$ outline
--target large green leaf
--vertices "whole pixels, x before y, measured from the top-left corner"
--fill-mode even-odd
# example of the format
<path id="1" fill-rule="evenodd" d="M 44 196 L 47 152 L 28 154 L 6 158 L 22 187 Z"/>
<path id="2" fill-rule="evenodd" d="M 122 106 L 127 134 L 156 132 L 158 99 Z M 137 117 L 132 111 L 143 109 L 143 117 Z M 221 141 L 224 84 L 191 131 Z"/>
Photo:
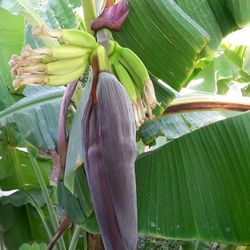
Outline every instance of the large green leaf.
<path id="1" fill-rule="evenodd" d="M 232 14 L 228 8 L 226 1 L 222 0 L 208 0 L 208 2 L 213 12 L 218 24 L 219 25 L 224 36 L 228 34 L 237 29 L 237 26 Z"/>
<path id="2" fill-rule="evenodd" d="M 166 142 L 169 140 L 173 140 L 181 136 L 191 132 L 197 129 L 208 125 L 217 121 L 219 121 L 231 116 L 238 114 L 238 112 L 227 111 L 221 112 L 223 111 L 201 111 L 199 112 L 187 112 L 175 114 L 167 114 L 160 117 L 151 121 L 146 122 L 140 127 L 139 132 L 140 137 L 145 144 L 149 144 L 153 143 L 158 136 L 162 136 L 166 137 Z"/>
<path id="3" fill-rule="evenodd" d="M 218 93 L 218 89 L 221 82 L 221 80 L 229 80 L 229 83 L 233 82 L 232 81 L 240 78 L 241 69 L 228 58 L 224 55 L 222 55 L 217 57 L 210 63 L 205 67 L 189 82 L 188 87 L 189 88 L 194 90 L 207 92 L 211 93 L 216 94 Z"/>
<path id="4" fill-rule="evenodd" d="M 154 108 L 153 112 L 156 117 L 159 117 L 165 110 L 171 101 L 175 98 L 178 93 L 178 92 L 173 89 L 168 85 L 164 82 L 157 80 L 155 77 L 151 76 L 150 76 L 153 83 L 157 100 L 159 104 Z"/>
<path id="5" fill-rule="evenodd" d="M 5 245 L 8 250 L 16 250 L 23 242 L 27 242 L 32 239 L 30 229 L 27 225 L 27 215 L 25 207 L 17 208 L 11 205 L 3 206 L 0 201 L 0 216 L 1 232 L 3 239 Z"/>
<path id="6" fill-rule="evenodd" d="M 39 243 L 33 243 L 32 245 L 30 244 L 24 243 L 26 244 L 22 244 L 19 249 L 20 250 L 46 250 L 47 248 L 47 244 L 43 243 L 37 244 Z"/>
<path id="7" fill-rule="evenodd" d="M 34 190 L 28 191 L 18 190 L 12 194 L 7 196 L 0 197 L 2 204 L 3 205 L 11 204 L 16 207 L 20 207 L 24 205 L 30 204 L 33 206 L 37 206 L 41 207 L 45 205 L 45 201 L 42 193 L 41 190 Z"/>
<path id="8" fill-rule="evenodd" d="M 37 189 L 39 188 L 37 180 L 33 169 L 31 165 L 30 160 L 26 152 L 21 151 L 15 149 L 17 148 L 9 147 L 5 146 L 1 153 L 0 166 L 0 188 L 3 190 L 10 190 L 14 189 L 27 190 Z M 40 159 L 39 162 L 45 180 L 48 185 L 48 176 L 51 170 L 51 162 L 47 160 Z"/>
<path id="9" fill-rule="evenodd" d="M 221 45 L 218 53 L 216 57 L 209 63 L 202 68 L 191 80 L 188 84 L 188 88 L 195 90 L 209 92 L 215 94 L 225 94 L 229 91 L 232 84 L 239 83 L 250 83 L 250 77 L 249 60 L 250 56 L 249 49 L 250 51 L 250 46 L 246 44 L 243 38 L 248 36 L 249 28 L 246 28 L 239 31 L 234 32 L 227 37 Z M 240 40 L 237 40 L 239 36 Z"/>
<path id="10" fill-rule="evenodd" d="M 37 148 L 45 151 L 54 150 L 57 146 L 57 140 L 58 118 L 60 106 L 61 99 L 65 88 L 49 88 L 38 87 L 34 88 L 29 88 L 24 92 L 27 96 L 1 112 L 0 113 L 0 128 L 10 123 L 15 123 L 26 139 Z"/>
<path id="11" fill-rule="evenodd" d="M 12 78 L 10 74 L 10 68 L 8 62 L 13 54 L 18 54 L 23 46 L 24 36 L 24 21 L 22 17 L 12 15 L 4 9 L 0 8 L 0 17 L 1 15 L 0 22 L 0 59 L 1 57 L 0 64 L 0 111 L 4 107 L 11 105 L 13 101 L 8 91 L 8 87 L 12 86 Z"/>
<path id="12" fill-rule="evenodd" d="M 82 223 L 93 214 L 93 207 L 89 189 L 88 186 L 86 177 L 83 168 L 78 168 L 75 172 L 75 181 L 74 186 L 75 188 L 74 195 L 69 191 L 67 187 L 66 188 L 62 181 L 58 185 L 58 197 L 59 205 L 65 212 L 70 220 L 75 223 Z"/>
<path id="13" fill-rule="evenodd" d="M 146 153 L 136 160 L 137 199 L 139 220 L 139 230 L 140 234 L 153 236 L 161 238 L 206 240 L 226 243 L 241 244 L 250 243 L 250 218 L 249 209 L 250 185 L 248 180 L 250 176 L 250 157 L 249 153 L 250 143 L 250 131 L 249 127 L 250 117 L 250 112 L 248 112 L 210 125 L 183 136 L 151 152 Z M 81 226 L 87 230 L 94 232 L 98 231 L 94 215 Z"/>
<path id="14" fill-rule="evenodd" d="M 232 13 L 238 26 L 242 28 L 243 27 L 249 24 L 250 24 L 250 4 L 249 0 L 226 0 L 225 2 Z"/>
<path id="15" fill-rule="evenodd" d="M 248 180 L 250 176 L 250 157 L 249 153 L 250 143 L 250 132 L 249 128 L 250 112 L 221 121 L 195 131 L 177 139 L 154 151 L 146 154 L 137 160 L 136 169 L 138 200 L 139 228 L 141 233 L 162 237 L 185 239 L 197 239 L 231 243 L 250 243 L 250 219 L 249 208 L 250 186 Z"/>
<path id="16" fill-rule="evenodd" d="M 187 14 L 207 31 L 211 39 L 206 50 L 207 53 L 212 52 L 217 49 L 222 39 L 222 32 L 213 13 L 213 12 L 209 5 L 208 1 L 192 0 L 175 0 L 177 3 Z"/>
<path id="17" fill-rule="evenodd" d="M 249 250 L 250 248 L 249 246 L 241 246 L 230 244 L 224 245 L 226 244 L 221 244 L 213 242 L 199 241 L 187 241 L 189 242 L 185 242 L 182 246 L 182 249 L 185 250 L 210 250 L 214 249 L 219 250 Z"/>
<path id="18" fill-rule="evenodd" d="M 5 246 L 7 250 L 17 250 L 22 243 L 28 242 L 36 240 L 37 241 L 47 242 L 48 238 L 44 229 L 43 225 L 34 208 L 30 206 L 15 207 L 10 204 L 6 205 L 2 205 L 0 200 L 0 218 L 1 232 Z"/>
<path id="19" fill-rule="evenodd" d="M 76 28 L 77 26 L 77 22 L 75 13 L 73 8 L 75 3 L 71 3 L 76 1 L 68 0 L 48 0 L 45 7 L 46 14 L 45 19 L 48 20 L 52 27 L 57 27 L 58 23 L 59 24 L 61 28 Z"/>
<path id="20" fill-rule="evenodd" d="M 134 50 L 143 61 L 150 72 L 167 83 L 175 89 L 179 90 L 193 70 L 197 59 L 201 51 L 206 45 L 209 39 L 207 32 L 186 14 L 173 0 L 168 1 L 158 0 L 130 0 L 130 14 L 119 33 L 113 35 L 123 46 L 127 46 Z"/>

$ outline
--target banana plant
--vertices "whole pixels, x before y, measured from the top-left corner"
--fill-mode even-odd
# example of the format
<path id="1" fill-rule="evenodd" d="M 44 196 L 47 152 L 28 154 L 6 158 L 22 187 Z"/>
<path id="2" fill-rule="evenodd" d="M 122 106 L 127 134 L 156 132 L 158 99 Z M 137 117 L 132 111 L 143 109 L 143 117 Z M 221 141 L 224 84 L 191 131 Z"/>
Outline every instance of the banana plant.
<path id="1" fill-rule="evenodd" d="M 249 152 L 250 140 L 248 127 L 250 103 L 248 87 L 250 82 L 249 55 L 249 44 L 243 40 L 235 44 L 235 39 L 223 37 L 250 24 L 249 5 L 248 0 L 231 1 L 163 0 L 95 1 L 91 0 L 73 1 L 49 1 L 45 2 L 24 0 L 7 1 L 1 0 L 0 5 L 1 48 L 0 89 L 0 121 L 2 142 L 1 149 L 0 170 L 6 178 L 0 179 L 0 188 L 6 190 L 16 188 L 26 192 L 23 182 L 40 188 L 47 205 L 49 224 L 43 223 L 49 237 L 48 249 L 52 249 L 59 237 L 58 248 L 77 249 L 77 240 L 86 235 L 88 250 L 96 244 L 101 248 L 113 249 L 141 249 L 142 241 L 137 242 L 138 235 L 156 238 L 182 240 L 178 246 L 189 249 L 195 249 L 199 246 L 211 247 L 202 241 L 210 241 L 229 249 L 233 243 L 245 250 L 250 243 L 249 216 Z M 54 168 L 51 180 L 56 183 L 57 198 L 53 205 L 59 207 L 55 213 L 48 188 L 48 173 L 42 173 L 41 156 L 46 156 L 43 160 Z M 23 158 L 18 156 L 20 146 L 27 150 L 25 162 L 34 173 L 26 178 L 23 172 Z M 70 227 L 75 229 L 71 241 L 59 236 Z M 27 233 L 17 244 L 37 239 Z M 41 218 L 45 218 L 40 204 L 34 207 Z M 3 234 L 3 243 L 11 249 L 7 235 Z M 8 158 L 19 173 L 7 167 Z M 20 204 L 29 215 L 27 201 Z M 10 174 L 12 182 L 22 185 L 7 185 Z M 33 249 L 26 244 L 19 249 Z M 77 10 L 82 7 L 84 18 Z M 16 201 L 7 205 L 15 207 Z M 59 215 L 64 219 L 59 224 Z M 239 96 L 233 99 L 231 94 Z M 93 234 L 102 234 L 99 238 Z"/>

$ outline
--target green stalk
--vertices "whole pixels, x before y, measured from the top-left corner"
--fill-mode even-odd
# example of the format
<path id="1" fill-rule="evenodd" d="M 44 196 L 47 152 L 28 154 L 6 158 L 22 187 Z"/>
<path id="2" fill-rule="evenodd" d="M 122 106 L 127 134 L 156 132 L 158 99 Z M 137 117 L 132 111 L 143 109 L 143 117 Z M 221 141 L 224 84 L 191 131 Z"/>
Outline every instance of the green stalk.
<path id="1" fill-rule="evenodd" d="M 76 225 L 71 241 L 69 246 L 69 250 L 74 250 L 76 249 L 79 237 L 79 236 L 81 229 L 79 225 Z"/>
<path id="2" fill-rule="evenodd" d="M 83 10 L 85 25 L 86 31 L 92 34 L 94 34 L 94 33 L 91 29 L 91 25 L 92 21 L 96 18 L 96 10 L 94 0 L 81 0 Z"/>
<path id="3" fill-rule="evenodd" d="M 97 42 L 105 46 L 105 45 L 109 40 L 113 40 L 113 36 L 111 31 L 105 28 L 104 28 L 100 30 L 99 29 L 96 33 L 96 36 Z"/>
<path id="4" fill-rule="evenodd" d="M 48 190 L 41 171 L 39 166 L 35 157 L 32 149 L 28 148 L 28 154 L 33 168 L 41 189 L 48 208 L 49 215 L 51 220 L 54 232 L 55 233 L 59 227 L 59 226 L 53 206 Z M 66 250 L 66 247 L 63 238 L 59 238 L 58 243 L 59 249 L 62 250 Z"/>
<path id="5" fill-rule="evenodd" d="M 0 228 L 0 249 L 4 249 L 4 245 L 3 236 L 3 230 L 1 225 Z"/>
<path id="6" fill-rule="evenodd" d="M 37 203 L 33 198 L 28 192 L 24 191 L 24 192 L 29 198 L 32 202 L 34 204 L 32 204 L 35 208 L 40 218 L 41 219 L 46 231 L 49 238 L 50 240 L 53 236 L 53 235 L 47 222 L 46 223 L 46 218 L 42 210 Z"/>

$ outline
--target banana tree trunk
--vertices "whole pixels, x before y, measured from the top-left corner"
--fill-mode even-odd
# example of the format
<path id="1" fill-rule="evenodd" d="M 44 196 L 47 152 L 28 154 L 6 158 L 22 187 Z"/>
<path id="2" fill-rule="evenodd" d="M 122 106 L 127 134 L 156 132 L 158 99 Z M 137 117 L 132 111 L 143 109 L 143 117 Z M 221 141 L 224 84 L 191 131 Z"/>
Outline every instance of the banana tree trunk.
<path id="1" fill-rule="evenodd" d="M 101 236 L 99 234 L 95 234 L 87 233 L 87 249 L 90 250 L 104 250 L 104 246 L 103 245 Z"/>

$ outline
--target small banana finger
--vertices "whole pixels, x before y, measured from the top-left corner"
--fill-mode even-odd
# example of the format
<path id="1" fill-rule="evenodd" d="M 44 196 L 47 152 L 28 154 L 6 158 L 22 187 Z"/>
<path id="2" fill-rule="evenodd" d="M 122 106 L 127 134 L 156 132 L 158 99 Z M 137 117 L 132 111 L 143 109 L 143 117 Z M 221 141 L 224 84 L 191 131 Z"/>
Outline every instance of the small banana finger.
<path id="1" fill-rule="evenodd" d="M 82 75 L 83 75 L 88 65 L 86 62 L 84 65 L 77 70 L 73 72 L 67 74 L 59 75 L 51 75 L 47 76 L 46 83 L 48 85 L 55 86 L 59 86 L 68 84 L 78 79 Z"/>
<path id="2" fill-rule="evenodd" d="M 53 59 L 67 59 L 79 57 L 84 56 L 90 53 L 91 49 L 84 48 L 77 46 L 65 44 L 56 47 L 48 48 L 41 48 L 34 50 L 29 46 L 27 46 L 23 49 L 22 54 L 22 59 L 25 59 L 30 57 L 40 59 L 49 57 L 53 57 Z"/>
<path id="3" fill-rule="evenodd" d="M 95 39 L 92 35 L 86 32 L 78 30 L 72 29 L 64 29 L 52 30 L 46 29 L 43 27 L 34 27 L 32 31 L 32 35 L 43 37 L 43 36 L 48 37 L 56 38 L 61 40 L 67 43 L 78 46 L 86 48 L 94 49 L 98 44 Z"/>
<path id="4" fill-rule="evenodd" d="M 124 58 L 119 55 L 118 57 L 117 55 L 117 61 L 123 65 L 131 76 L 138 89 L 141 94 L 143 93 L 144 89 L 144 84 L 142 80 L 138 75 L 135 70 L 136 69 L 133 69 L 130 63 L 131 62 L 126 61 Z"/>
<path id="5" fill-rule="evenodd" d="M 82 57 L 71 59 L 60 60 L 52 62 L 45 64 L 41 63 L 32 65 L 33 66 L 20 67 L 17 69 L 18 75 L 20 75 L 26 73 L 30 73 L 45 74 L 43 73 L 50 74 L 59 75 L 71 73 L 71 72 L 75 71 L 83 65 L 87 63 L 88 65 L 88 56 L 83 56 L 85 57 Z"/>
<path id="6" fill-rule="evenodd" d="M 119 48 L 120 59 L 124 64 L 125 62 L 127 66 L 132 73 L 135 78 L 137 78 L 137 82 L 138 86 L 142 94 L 144 91 L 144 87 L 147 80 L 150 79 L 148 73 L 148 72 L 145 66 L 139 57 L 131 50 L 127 48 Z"/>
<path id="7" fill-rule="evenodd" d="M 116 73 L 119 80 L 122 84 L 128 93 L 130 97 L 131 100 L 134 101 L 137 99 L 137 95 L 135 87 L 133 82 L 130 76 L 124 67 L 119 63 L 117 63 L 112 65 Z"/>

